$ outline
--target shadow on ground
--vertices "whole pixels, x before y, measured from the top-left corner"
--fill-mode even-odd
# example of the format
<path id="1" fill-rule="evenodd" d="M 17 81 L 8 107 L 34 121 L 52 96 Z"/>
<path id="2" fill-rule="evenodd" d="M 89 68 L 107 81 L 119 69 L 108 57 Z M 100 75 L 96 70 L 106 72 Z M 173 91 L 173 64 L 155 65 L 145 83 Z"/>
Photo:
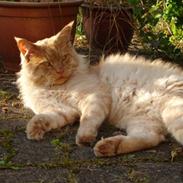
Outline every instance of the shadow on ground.
<path id="1" fill-rule="evenodd" d="M 3 183 L 82 183 L 151 183 L 183 183 L 183 152 L 182 147 L 171 138 L 156 148 L 140 152 L 133 153 L 111 158 L 96 158 L 93 153 L 92 146 L 84 147 L 79 147 L 75 145 L 75 137 L 78 126 L 77 124 L 46 134 L 44 140 L 38 142 L 32 141 L 26 139 L 25 128 L 27 122 L 31 117 L 33 115 L 31 111 L 24 109 L 19 99 L 17 90 L 15 84 L 15 75 L 1 73 L 0 76 L 0 182 Z M 104 125 L 101 129 L 98 138 L 109 136 L 116 133 L 116 129 L 110 126 Z M 118 131 L 117 133 L 123 133 Z"/>

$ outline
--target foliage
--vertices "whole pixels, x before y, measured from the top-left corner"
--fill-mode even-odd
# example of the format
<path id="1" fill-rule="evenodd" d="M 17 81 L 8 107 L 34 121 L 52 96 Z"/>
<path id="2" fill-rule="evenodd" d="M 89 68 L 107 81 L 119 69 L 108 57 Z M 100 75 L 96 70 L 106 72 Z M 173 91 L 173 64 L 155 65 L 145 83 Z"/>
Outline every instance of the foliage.
<path id="1" fill-rule="evenodd" d="M 135 20 L 137 20 L 137 29 L 142 41 L 145 48 L 150 48 L 156 56 L 156 53 L 162 53 L 162 56 L 168 57 L 169 59 L 180 60 L 183 58 L 183 22 L 182 24 L 183 16 L 183 0 L 86 0 L 86 2 L 96 5 L 101 6 L 108 6 L 106 7 L 125 5 L 129 5 L 133 7 L 133 11 L 135 16 Z"/>
<path id="2" fill-rule="evenodd" d="M 151 1 L 147 0 L 142 1 L 140 0 L 128 0 L 130 4 L 134 7 L 134 14 L 138 21 L 138 26 L 139 32 L 144 42 L 149 46 L 155 51 L 164 53 L 166 55 L 171 59 L 178 59 L 182 58 L 183 54 L 183 22 L 182 24 L 183 16 L 183 4 L 182 0 L 155 0 Z"/>

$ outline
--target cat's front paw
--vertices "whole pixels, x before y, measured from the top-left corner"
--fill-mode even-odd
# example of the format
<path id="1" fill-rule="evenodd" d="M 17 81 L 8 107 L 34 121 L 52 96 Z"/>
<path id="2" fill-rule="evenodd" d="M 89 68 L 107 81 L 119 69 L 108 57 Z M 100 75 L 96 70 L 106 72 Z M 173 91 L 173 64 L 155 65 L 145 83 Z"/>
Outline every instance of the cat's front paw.
<path id="1" fill-rule="evenodd" d="M 88 145 L 93 142 L 95 141 L 96 137 L 95 135 L 82 135 L 84 136 L 77 135 L 76 138 L 76 144 L 80 146 L 84 145 Z"/>
<path id="2" fill-rule="evenodd" d="M 118 154 L 117 152 L 120 144 L 121 140 L 120 138 L 110 137 L 111 138 L 106 138 L 99 141 L 98 141 L 94 147 L 94 154 L 98 157 L 105 157 L 114 156 Z"/>
<path id="3" fill-rule="evenodd" d="M 82 126 L 80 126 L 77 133 L 76 138 L 76 144 L 80 146 L 85 145 L 89 145 L 96 140 L 97 132 L 95 129 L 90 128 L 86 128 Z"/>
<path id="4" fill-rule="evenodd" d="M 27 137 L 28 139 L 37 140 L 41 140 L 43 137 L 45 133 L 46 132 L 50 130 L 50 124 L 47 117 L 43 115 L 37 115 L 33 117 L 28 123 L 26 129 Z"/>

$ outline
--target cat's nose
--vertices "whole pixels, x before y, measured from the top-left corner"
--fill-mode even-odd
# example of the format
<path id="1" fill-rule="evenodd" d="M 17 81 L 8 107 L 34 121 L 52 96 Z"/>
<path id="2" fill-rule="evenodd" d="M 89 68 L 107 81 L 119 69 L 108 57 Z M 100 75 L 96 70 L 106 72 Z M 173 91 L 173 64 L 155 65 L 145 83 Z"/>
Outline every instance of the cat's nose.
<path id="1" fill-rule="evenodd" d="M 64 70 L 63 68 L 59 68 L 59 70 L 58 68 L 56 72 L 59 74 L 63 74 Z"/>

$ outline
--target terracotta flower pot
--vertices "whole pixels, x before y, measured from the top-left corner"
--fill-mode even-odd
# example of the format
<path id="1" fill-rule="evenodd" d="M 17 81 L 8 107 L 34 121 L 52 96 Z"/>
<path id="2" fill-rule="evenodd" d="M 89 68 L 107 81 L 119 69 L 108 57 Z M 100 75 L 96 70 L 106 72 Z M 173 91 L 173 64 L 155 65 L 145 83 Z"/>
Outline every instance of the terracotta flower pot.
<path id="1" fill-rule="evenodd" d="M 118 52 L 125 52 L 128 48 L 128 46 L 132 38 L 133 34 L 133 15 L 132 8 L 128 7 L 103 7 L 96 5 L 91 5 L 90 7 L 90 4 L 84 3 L 83 5 L 82 3 L 83 25 L 85 34 L 92 47 L 103 50 L 104 54 L 108 54 Z"/>
<path id="2" fill-rule="evenodd" d="M 42 3 L 18 2 L 11 2 L 1 1 L 0 4 L 0 55 L 4 62 L 5 68 L 10 71 L 19 71 L 19 65 L 20 61 L 19 54 L 14 38 L 14 36 L 21 37 L 25 38 L 31 41 L 36 41 L 53 35 L 60 31 L 66 24 L 73 20 L 76 21 L 76 17 L 78 12 L 78 8 L 82 2 L 81 0 L 68 0 L 65 2 L 52 2 L 46 3 L 40 2 Z M 73 35 L 73 39 L 75 32 L 75 28 L 74 26 Z"/>

